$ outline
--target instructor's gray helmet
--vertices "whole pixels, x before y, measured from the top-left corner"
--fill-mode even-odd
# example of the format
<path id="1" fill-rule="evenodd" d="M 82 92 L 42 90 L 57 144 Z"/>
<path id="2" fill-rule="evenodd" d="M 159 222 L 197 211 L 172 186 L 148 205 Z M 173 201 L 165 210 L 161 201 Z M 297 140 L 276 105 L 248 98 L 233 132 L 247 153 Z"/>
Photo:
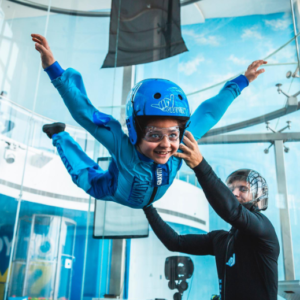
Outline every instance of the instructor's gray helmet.
<path id="1" fill-rule="evenodd" d="M 256 171 L 249 169 L 239 169 L 228 176 L 226 180 L 226 184 L 229 185 L 236 181 L 244 181 L 250 184 L 250 191 L 253 197 L 251 201 L 243 204 L 245 207 L 251 211 L 257 211 L 266 210 L 268 206 L 268 186 L 266 180 Z"/>

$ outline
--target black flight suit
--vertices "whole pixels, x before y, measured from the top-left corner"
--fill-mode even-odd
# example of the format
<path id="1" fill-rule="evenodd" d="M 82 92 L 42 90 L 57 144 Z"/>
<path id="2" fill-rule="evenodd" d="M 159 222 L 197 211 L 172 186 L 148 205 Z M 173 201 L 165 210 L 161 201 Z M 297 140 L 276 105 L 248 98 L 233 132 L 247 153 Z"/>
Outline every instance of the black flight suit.
<path id="1" fill-rule="evenodd" d="M 268 218 L 263 214 L 259 212 L 251 212 L 240 204 L 233 194 L 221 180 L 216 175 L 208 163 L 204 159 L 194 170 L 199 182 L 202 187 L 207 199 L 212 207 L 221 218 L 232 225 L 231 231 L 218 230 L 207 233 L 209 234 L 191 235 L 179 235 L 168 225 L 164 222 L 158 214 L 155 208 L 151 206 L 144 208 L 145 213 L 154 232 L 164 245 L 171 251 L 180 252 L 195 255 L 215 255 L 219 280 L 220 295 L 222 300 L 277 300 L 278 278 L 278 267 L 277 263 L 280 249 L 278 240 L 274 228 Z"/>

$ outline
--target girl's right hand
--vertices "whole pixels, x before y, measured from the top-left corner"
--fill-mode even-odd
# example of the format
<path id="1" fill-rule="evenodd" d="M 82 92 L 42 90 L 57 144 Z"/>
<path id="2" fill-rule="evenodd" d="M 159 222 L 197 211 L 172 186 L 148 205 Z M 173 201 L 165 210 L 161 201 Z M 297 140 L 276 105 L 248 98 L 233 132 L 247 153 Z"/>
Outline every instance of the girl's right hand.
<path id="1" fill-rule="evenodd" d="M 32 38 L 32 39 L 35 43 L 35 48 L 39 53 L 40 51 L 42 64 L 43 69 L 47 68 L 55 62 L 52 52 L 45 37 L 41 36 L 43 35 L 35 34 L 31 34 Z"/>

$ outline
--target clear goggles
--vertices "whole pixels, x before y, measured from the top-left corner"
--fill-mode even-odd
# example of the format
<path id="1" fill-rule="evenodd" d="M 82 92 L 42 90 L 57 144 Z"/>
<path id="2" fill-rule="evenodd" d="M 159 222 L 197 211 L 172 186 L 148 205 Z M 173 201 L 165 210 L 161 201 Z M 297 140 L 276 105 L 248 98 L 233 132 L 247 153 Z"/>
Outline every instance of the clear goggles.
<path id="1" fill-rule="evenodd" d="M 156 127 L 152 126 L 147 126 L 145 129 L 145 133 L 144 140 L 148 141 L 149 142 L 160 142 L 166 136 L 170 142 L 174 142 L 178 140 L 180 135 L 180 131 L 178 126 L 171 127 L 165 128 Z"/>

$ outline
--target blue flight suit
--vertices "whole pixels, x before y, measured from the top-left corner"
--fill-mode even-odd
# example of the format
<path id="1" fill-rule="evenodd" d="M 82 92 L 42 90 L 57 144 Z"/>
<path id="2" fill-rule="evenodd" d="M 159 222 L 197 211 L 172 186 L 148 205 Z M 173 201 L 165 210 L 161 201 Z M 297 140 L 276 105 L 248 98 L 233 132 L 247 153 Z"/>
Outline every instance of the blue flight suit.
<path id="1" fill-rule="evenodd" d="M 135 146 L 131 144 L 128 136 L 124 133 L 118 120 L 97 110 L 88 99 L 82 78 L 80 73 L 73 69 L 63 70 L 56 61 L 54 64 L 45 69 L 75 121 L 79 124 L 107 149 L 111 155 L 112 159 L 108 170 L 104 171 L 90 158 L 86 154 L 67 132 L 63 132 L 53 135 L 53 145 L 57 147 L 58 152 L 72 178 L 73 182 L 94 198 L 109 201 L 113 201 L 134 208 L 141 208 L 160 199 L 164 195 L 176 176 L 183 160 L 172 156 L 167 163 L 163 165 L 157 164 L 152 160 L 138 152 Z M 241 75 L 235 79 L 226 83 L 218 95 L 207 100 L 200 105 L 190 118 L 191 123 L 188 129 L 194 136 L 197 141 L 218 122 L 232 102 L 249 83 L 245 76 Z"/>

